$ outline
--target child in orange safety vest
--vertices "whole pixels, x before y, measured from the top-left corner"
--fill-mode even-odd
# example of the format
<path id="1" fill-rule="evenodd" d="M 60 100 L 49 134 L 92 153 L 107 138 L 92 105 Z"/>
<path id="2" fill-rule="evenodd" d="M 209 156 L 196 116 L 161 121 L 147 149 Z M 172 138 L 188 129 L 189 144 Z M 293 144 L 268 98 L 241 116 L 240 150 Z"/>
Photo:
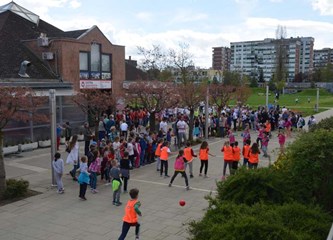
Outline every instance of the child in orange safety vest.
<path id="1" fill-rule="evenodd" d="M 191 143 L 189 142 L 187 142 L 186 147 L 184 150 L 184 156 L 186 160 L 185 165 L 185 171 L 186 173 L 187 164 L 189 167 L 190 178 L 193 178 L 193 157 L 197 157 L 197 155 L 195 155 L 192 148 L 191 147 Z"/>
<path id="2" fill-rule="evenodd" d="M 225 180 L 226 171 L 227 167 L 229 167 L 229 171 L 231 175 L 232 169 L 231 171 L 232 166 L 233 158 L 234 160 L 233 151 L 233 146 L 231 146 L 229 141 L 225 141 L 225 142 L 221 150 L 224 154 L 224 162 L 223 171 L 222 180 Z"/>
<path id="3" fill-rule="evenodd" d="M 160 171 L 160 167 L 161 163 L 160 158 L 161 152 L 161 148 L 163 144 L 164 139 L 163 138 L 159 140 L 158 143 L 157 147 L 155 151 L 156 163 L 157 171 Z"/>
<path id="4" fill-rule="evenodd" d="M 257 143 L 253 143 L 252 146 L 249 151 L 249 157 L 248 162 L 250 170 L 251 169 L 257 169 L 259 161 L 259 157 L 260 151 L 258 147 L 258 144 Z"/>
<path id="5" fill-rule="evenodd" d="M 235 172 L 238 168 L 238 164 L 240 160 L 241 152 L 240 154 L 241 150 L 239 146 L 238 147 L 238 142 L 237 140 L 234 144 L 233 149 L 233 155 L 232 170 L 231 174 L 234 174 Z"/>
<path id="6" fill-rule="evenodd" d="M 118 240 L 124 240 L 131 226 L 135 226 L 135 230 L 136 240 L 139 240 L 140 222 L 139 224 L 137 215 L 142 216 L 142 214 L 139 208 L 141 205 L 140 201 L 138 201 L 138 198 L 139 190 L 135 188 L 130 190 L 129 194 L 131 198 L 127 203 L 126 207 L 125 208 L 125 214 L 123 218 L 123 221 L 122 232 Z"/>
<path id="7" fill-rule="evenodd" d="M 161 160 L 160 174 L 161 178 L 163 174 L 163 168 L 165 168 L 164 175 L 165 178 L 170 177 L 168 174 L 168 158 L 170 153 L 172 153 L 169 147 L 169 142 L 165 141 L 161 148 L 160 160 Z"/>
<path id="8" fill-rule="evenodd" d="M 208 143 L 207 141 L 203 141 L 200 147 L 199 154 L 199 156 L 201 164 L 200 169 L 199 176 L 202 176 L 202 171 L 204 167 L 204 177 L 207 178 L 208 164 L 208 155 L 216 157 L 215 156 L 215 155 L 210 154 L 209 151 Z"/>

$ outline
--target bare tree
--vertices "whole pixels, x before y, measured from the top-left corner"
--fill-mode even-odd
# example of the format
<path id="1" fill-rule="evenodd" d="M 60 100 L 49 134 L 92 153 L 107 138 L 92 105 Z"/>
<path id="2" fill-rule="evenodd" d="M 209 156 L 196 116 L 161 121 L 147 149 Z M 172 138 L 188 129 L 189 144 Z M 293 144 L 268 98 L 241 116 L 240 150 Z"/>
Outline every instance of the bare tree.
<path id="1" fill-rule="evenodd" d="M 142 56 L 143 58 L 139 63 L 140 68 L 144 71 L 148 73 L 149 79 L 150 80 L 166 80 L 170 79 L 171 75 L 170 71 L 167 70 L 167 55 L 162 48 L 158 45 L 152 45 L 152 49 L 147 49 L 143 47 L 139 46 L 137 47 L 138 51 L 138 54 Z"/>
<path id="2" fill-rule="evenodd" d="M 207 86 L 206 84 L 208 83 L 207 79 L 201 79 L 201 81 L 193 74 L 195 71 L 194 67 L 193 56 L 189 50 L 189 45 L 185 43 L 180 43 L 178 49 L 173 49 L 169 50 L 170 65 L 176 70 L 180 72 L 180 82 L 178 85 L 179 93 L 181 101 L 184 107 L 188 108 L 190 112 L 189 121 L 189 135 L 188 139 L 193 141 L 194 118 L 194 114 L 195 110 L 199 107 L 200 103 L 204 98 Z"/>
<path id="3" fill-rule="evenodd" d="M 217 106 L 218 110 L 218 111 L 219 116 L 222 110 L 224 106 L 225 107 L 232 98 L 233 96 L 233 92 L 235 91 L 235 87 L 230 85 L 225 85 L 221 83 L 214 83 L 210 85 L 210 91 L 209 89 L 210 97 L 210 98 L 213 104 Z"/>
<path id="4" fill-rule="evenodd" d="M 38 107 L 44 104 L 47 100 L 43 97 L 36 97 L 32 89 L 28 88 L 16 87 L 2 87 L 0 93 L 0 197 L 1 197 L 6 188 L 6 173 L 4 163 L 3 147 L 4 139 L 3 130 L 10 121 L 24 121 L 33 120 L 36 122 L 43 122 L 48 121 L 48 117 L 43 114 L 37 113 Z"/>
<path id="5" fill-rule="evenodd" d="M 111 109 L 116 107 L 116 100 L 114 96 L 111 91 L 107 90 L 95 89 L 84 89 L 86 90 L 81 90 L 77 95 L 73 96 L 72 100 L 74 101 L 83 112 L 87 114 L 88 118 L 89 119 L 93 118 L 95 129 L 95 136 L 98 136 L 98 125 L 99 119 L 105 111 L 111 108 Z"/>
<path id="6" fill-rule="evenodd" d="M 240 106 L 242 106 L 246 103 L 252 92 L 250 87 L 246 85 L 242 85 L 244 86 L 237 87 L 237 88 L 234 92 L 234 96 L 233 98 L 238 102 L 236 103 Z"/>
<path id="7" fill-rule="evenodd" d="M 152 81 L 146 82 L 141 81 L 135 82 L 130 84 L 127 91 L 126 98 L 126 102 L 135 102 L 139 104 L 148 111 L 150 115 L 149 120 L 150 129 L 154 131 L 155 127 L 156 114 L 167 108 L 175 107 L 179 101 L 179 96 L 178 96 L 174 86 L 172 83 L 168 83 L 157 81 Z"/>

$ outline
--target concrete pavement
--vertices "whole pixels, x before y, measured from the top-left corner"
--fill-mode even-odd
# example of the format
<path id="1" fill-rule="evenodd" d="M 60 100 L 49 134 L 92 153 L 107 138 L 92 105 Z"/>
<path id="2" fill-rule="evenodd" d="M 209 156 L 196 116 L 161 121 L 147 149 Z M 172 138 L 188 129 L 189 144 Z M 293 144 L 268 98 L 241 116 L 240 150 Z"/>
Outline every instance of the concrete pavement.
<path id="1" fill-rule="evenodd" d="M 117 207 L 112 205 L 112 193 L 111 186 L 98 182 L 99 193 L 93 194 L 87 191 L 87 201 L 79 201 L 78 196 L 79 185 L 72 181 L 69 175 L 64 175 L 65 194 L 57 194 L 56 189 L 51 187 L 50 148 L 12 155 L 5 158 L 7 178 L 22 178 L 28 180 L 32 189 L 42 192 L 42 194 L 0 207 L 0 239 L 13 240 L 20 239 L 28 240 L 32 239 L 65 240 L 93 239 L 110 240 L 118 239 L 121 229 L 124 206 L 129 198 L 128 194 L 122 193 L 120 198 L 124 205 Z M 160 177 L 155 164 L 148 165 L 132 171 L 128 189 L 136 187 L 140 190 L 139 199 L 142 204 L 141 209 L 144 216 L 140 219 L 141 225 L 141 239 L 152 240 L 185 240 L 188 236 L 186 223 L 202 217 L 208 204 L 203 196 L 215 193 L 216 183 L 221 178 L 223 162 L 220 149 L 226 139 L 212 138 L 209 142 L 210 152 L 218 157 L 210 157 L 209 161 L 208 178 L 198 177 L 200 163 L 198 159 L 194 159 L 194 178 L 189 180 L 192 190 L 186 192 L 184 179 L 179 176 L 174 181 L 173 187 L 169 188 L 168 184 L 171 178 L 165 179 Z M 275 131 L 269 145 L 269 149 L 273 162 L 278 154 L 278 145 L 277 134 Z M 333 115 L 333 110 L 329 110 L 315 116 L 317 120 Z M 169 164 L 169 175 L 173 175 L 173 168 L 174 156 L 171 156 Z M 268 160 L 261 156 L 259 166 L 268 166 Z M 130 229 L 127 239 L 134 239 L 134 229 Z M 178 203 L 181 198 L 186 201 L 185 207 L 180 207 Z M 65 161 L 67 154 L 62 145 L 61 153 Z M 236 139 L 241 142 L 240 132 L 237 132 Z M 251 132 L 252 140 L 256 139 L 256 134 Z M 198 152 L 199 146 L 195 146 L 194 151 Z M 66 172 L 70 171 L 70 166 L 66 166 Z M 81 143 L 81 155 L 83 150 L 83 143 Z M 292 141 L 294 139 L 288 139 L 287 143 Z"/>

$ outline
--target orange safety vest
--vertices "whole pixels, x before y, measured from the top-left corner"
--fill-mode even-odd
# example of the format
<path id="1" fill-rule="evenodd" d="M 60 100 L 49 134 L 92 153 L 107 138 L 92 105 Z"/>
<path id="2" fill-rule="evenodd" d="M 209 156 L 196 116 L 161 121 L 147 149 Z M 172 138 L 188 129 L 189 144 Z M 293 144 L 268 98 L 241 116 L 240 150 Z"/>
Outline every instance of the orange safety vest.
<path id="1" fill-rule="evenodd" d="M 249 158 L 249 154 L 250 146 L 249 145 L 245 145 L 243 148 L 243 157 L 247 159 Z"/>
<path id="2" fill-rule="evenodd" d="M 255 153 L 251 153 L 251 149 L 249 153 L 249 157 L 248 161 L 253 164 L 260 162 L 259 161 L 259 153 L 253 154 Z"/>
<path id="3" fill-rule="evenodd" d="M 234 158 L 233 154 L 233 150 L 231 146 L 223 146 L 224 158 L 224 160 L 228 161 L 232 161 Z"/>
<path id="4" fill-rule="evenodd" d="M 200 160 L 208 160 L 208 156 L 209 148 L 205 149 L 200 149 L 199 156 Z"/>
<path id="5" fill-rule="evenodd" d="M 234 147 L 233 150 L 233 160 L 235 161 L 239 161 L 240 159 L 240 149 L 237 145 L 237 147 Z"/>
<path id="6" fill-rule="evenodd" d="M 160 159 L 166 161 L 168 160 L 168 152 L 169 148 L 165 146 L 162 148 L 161 149 Z"/>
<path id="7" fill-rule="evenodd" d="M 266 127 L 265 131 L 268 132 L 272 131 L 271 130 L 271 124 L 270 123 L 266 123 Z"/>
<path id="8" fill-rule="evenodd" d="M 161 149 L 162 143 L 158 144 L 158 145 L 155 151 L 155 155 L 158 157 L 160 157 L 161 153 Z"/>
<path id="9" fill-rule="evenodd" d="M 192 153 L 192 148 L 190 147 L 188 147 L 184 149 L 184 155 L 185 159 L 189 162 L 192 162 L 193 158 Z"/>
<path id="10" fill-rule="evenodd" d="M 125 214 L 123 218 L 123 221 L 129 223 L 137 223 L 137 214 L 134 207 L 135 205 L 138 201 L 139 200 L 135 199 L 133 200 L 129 200 L 125 208 Z"/>

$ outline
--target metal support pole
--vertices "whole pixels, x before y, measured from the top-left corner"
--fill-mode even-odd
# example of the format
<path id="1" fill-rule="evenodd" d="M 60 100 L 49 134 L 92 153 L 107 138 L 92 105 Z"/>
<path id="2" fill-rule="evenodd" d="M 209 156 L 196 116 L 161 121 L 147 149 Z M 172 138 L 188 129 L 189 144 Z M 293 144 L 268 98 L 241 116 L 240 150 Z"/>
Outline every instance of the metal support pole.
<path id="1" fill-rule="evenodd" d="M 269 97 L 269 87 L 270 86 L 266 85 L 266 107 L 268 111 Z"/>
<path id="2" fill-rule="evenodd" d="M 209 105 L 209 86 L 207 86 L 206 98 L 205 109 L 205 139 L 208 139 L 208 125 L 209 113 L 208 109 Z"/>
<path id="3" fill-rule="evenodd" d="M 58 96 L 59 104 L 59 117 L 58 122 L 61 124 L 63 124 L 63 106 L 62 101 L 63 97 L 62 96 Z"/>
<path id="4" fill-rule="evenodd" d="M 51 137 L 51 168 L 52 180 L 51 184 L 52 186 L 56 185 L 55 180 L 54 172 L 53 170 L 52 161 L 56 152 L 56 90 L 54 89 L 50 89 L 49 92 L 50 113 L 50 117 L 51 123 L 50 121 Z"/>
<path id="5" fill-rule="evenodd" d="M 319 112 L 319 88 L 317 88 L 317 92 L 316 103 L 316 112 Z"/>

